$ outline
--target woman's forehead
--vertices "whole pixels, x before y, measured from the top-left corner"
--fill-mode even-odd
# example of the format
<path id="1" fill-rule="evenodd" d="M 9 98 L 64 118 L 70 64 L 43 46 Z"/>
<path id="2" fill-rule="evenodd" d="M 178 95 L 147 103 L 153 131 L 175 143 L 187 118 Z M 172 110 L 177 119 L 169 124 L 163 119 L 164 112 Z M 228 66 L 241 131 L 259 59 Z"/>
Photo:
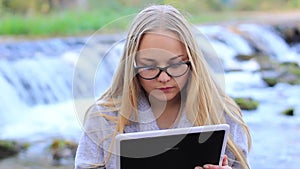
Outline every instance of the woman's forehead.
<path id="1" fill-rule="evenodd" d="M 142 36 L 139 46 L 139 48 L 147 47 L 148 46 L 157 46 L 157 45 L 162 43 L 165 42 L 170 45 L 171 42 L 171 44 L 175 44 L 179 45 L 182 44 L 182 43 L 177 33 L 171 31 L 165 30 L 155 30 L 157 31 L 152 31 L 144 33 Z"/>
<path id="2" fill-rule="evenodd" d="M 155 56 L 166 57 L 172 57 L 182 55 L 186 55 L 186 50 L 184 45 L 179 39 L 176 33 L 169 31 L 156 31 L 154 32 L 148 32 L 144 34 L 140 42 L 138 51 L 137 52 L 137 56 L 140 57 L 151 57 Z"/>
<path id="3" fill-rule="evenodd" d="M 173 31 L 169 30 L 165 30 L 159 29 L 157 30 L 155 30 L 149 31 L 143 34 L 142 38 L 146 37 L 144 36 L 149 37 L 157 37 L 164 38 L 172 40 L 180 41 L 180 39 L 177 33 Z"/>
<path id="4" fill-rule="evenodd" d="M 150 49 L 145 49 L 137 51 L 136 56 L 138 58 L 145 58 L 143 59 L 149 58 L 160 57 L 171 58 L 181 56 L 185 54 L 183 53 L 179 53 L 181 52 L 175 53 L 171 52 L 168 50 L 161 49 L 155 48 L 148 48 Z"/>
<path id="5" fill-rule="evenodd" d="M 167 51 L 160 50 L 154 49 L 152 50 L 146 50 L 138 52 L 136 56 L 136 61 L 141 62 L 150 62 L 161 63 L 178 62 L 184 60 L 186 60 L 186 56 L 182 54 L 178 54 L 176 55 Z"/>

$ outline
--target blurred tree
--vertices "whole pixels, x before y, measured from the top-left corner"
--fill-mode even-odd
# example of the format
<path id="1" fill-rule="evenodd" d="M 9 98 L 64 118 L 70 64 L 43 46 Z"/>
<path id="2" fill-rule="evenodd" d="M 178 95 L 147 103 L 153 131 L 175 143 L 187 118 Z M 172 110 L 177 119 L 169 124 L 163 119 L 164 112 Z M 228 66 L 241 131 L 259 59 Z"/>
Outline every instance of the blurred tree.
<path id="1" fill-rule="evenodd" d="M 79 9 L 86 9 L 88 6 L 88 1 L 86 0 L 47 0 L 49 5 L 51 9 L 58 9 L 63 10 L 71 8 L 72 10 L 72 8 Z"/>
<path id="2" fill-rule="evenodd" d="M 87 0 L 25 0 L 0 0 L 0 9 L 5 10 L 5 12 L 16 13 L 31 15 L 38 13 L 48 13 L 54 10 L 63 10 L 71 8 L 80 9 L 85 8 L 89 5 L 88 4 Z"/>

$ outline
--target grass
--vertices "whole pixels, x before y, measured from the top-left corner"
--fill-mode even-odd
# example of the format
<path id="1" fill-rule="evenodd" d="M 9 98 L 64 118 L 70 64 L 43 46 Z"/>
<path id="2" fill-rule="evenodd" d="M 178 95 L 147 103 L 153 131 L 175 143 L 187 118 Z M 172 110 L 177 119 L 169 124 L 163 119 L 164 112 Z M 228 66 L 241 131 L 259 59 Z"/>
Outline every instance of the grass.
<path id="1" fill-rule="evenodd" d="M 25 17 L 21 15 L 15 15 L 9 14 L 1 17 L 0 24 L 0 35 L 16 35 L 39 36 L 65 36 L 76 35 L 95 32 L 101 28 L 108 26 L 105 30 L 101 31 L 108 32 L 113 32 L 122 31 L 126 29 L 132 18 L 138 11 L 138 9 L 133 9 L 117 13 L 107 10 L 95 11 L 66 11 L 58 13 L 54 13 L 46 15 L 41 14 L 28 17 Z M 228 12 L 224 18 L 224 13 L 207 13 L 203 14 L 193 15 L 188 16 L 189 20 L 193 23 L 215 22 L 224 20 L 231 19 L 232 15 Z M 107 25 L 112 22 L 113 22 L 113 25 Z M 118 20 L 119 20 L 115 22 L 112 21 Z"/>
<path id="2" fill-rule="evenodd" d="M 20 35 L 43 36 L 60 36 L 64 35 L 66 36 L 92 32 L 97 30 L 112 21 L 124 15 L 127 15 L 136 11 L 122 11 L 122 13 L 117 13 L 110 11 L 106 10 L 96 11 L 72 11 L 70 10 L 57 13 L 52 13 L 47 15 L 41 14 L 36 15 L 28 17 L 25 17 L 21 15 L 17 15 L 9 14 L 1 17 L 0 24 L 0 35 Z M 126 24 L 123 23 L 113 28 L 116 30 L 110 30 L 113 31 L 123 30 Z"/>
<path id="3" fill-rule="evenodd" d="M 100 1 L 94 0 L 90 0 L 92 8 L 88 10 L 80 10 L 72 9 L 53 11 L 47 14 L 37 13 L 29 15 L 28 14 L 16 13 L 2 9 L 0 4 L 0 36 L 7 35 L 34 36 L 40 37 L 43 36 L 70 36 L 86 34 L 90 34 L 100 29 L 105 32 L 114 32 L 126 30 L 128 25 L 133 17 L 123 17 L 136 14 L 142 7 L 146 6 L 145 0 L 136 1 L 137 2 L 141 2 L 141 4 L 134 4 L 135 1 L 123 1 L 120 0 L 116 1 L 104 0 Z M 187 15 L 189 21 L 195 24 L 211 22 L 216 22 L 232 20 L 239 20 L 245 17 L 240 15 L 235 11 L 230 11 L 219 5 L 216 0 L 204 0 L 200 1 L 192 0 L 181 1 L 177 0 L 153 0 L 154 3 L 167 3 L 175 6 L 183 11 L 187 11 L 191 14 Z M 248 6 L 252 7 L 254 3 L 248 4 Z M 292 0 L 292 2 L 298 2 L 298 0 Z M 118 19 L 118 21 L 114 22 L 113 21 Z M 114 24 L 108 24 L 112 22 Z M 101 29 L 101 28 L 105 27 L 105 29 Z"/>

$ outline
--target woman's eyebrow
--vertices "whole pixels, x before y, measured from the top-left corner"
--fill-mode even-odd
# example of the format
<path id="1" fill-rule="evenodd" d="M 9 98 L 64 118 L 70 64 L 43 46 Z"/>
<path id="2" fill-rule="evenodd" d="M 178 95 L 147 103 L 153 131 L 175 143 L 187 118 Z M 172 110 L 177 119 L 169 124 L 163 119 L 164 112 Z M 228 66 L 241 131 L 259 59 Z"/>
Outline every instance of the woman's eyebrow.
<path id="1" fill-rule="evenodd" d="M 184 55 L 182 54 L 180 55 L 178 55 L 169 59 L 169 61 L 172 61 L 182 57 L 183 59 Z"/>
<path id="2" fill-rule="evenodd" d="M 157 60 L 155 60 L 151 58 L 139 58 L 143 61 L 155 62 Z"/>
<path id="3" fill-rule="evenodd" d="M 150 58 L 146 57 L 142 57 L 141 59 L 140 57 L 140 61 L 153 62 L 157 62 L 157 60 Z M 181 58 L 181 59 L 185 56 L 182 54 L 180 55 L 178 55 L 173 57 L 169 59 L 169 61 L 173 61 L 179 59 L 177 58 Z"/>

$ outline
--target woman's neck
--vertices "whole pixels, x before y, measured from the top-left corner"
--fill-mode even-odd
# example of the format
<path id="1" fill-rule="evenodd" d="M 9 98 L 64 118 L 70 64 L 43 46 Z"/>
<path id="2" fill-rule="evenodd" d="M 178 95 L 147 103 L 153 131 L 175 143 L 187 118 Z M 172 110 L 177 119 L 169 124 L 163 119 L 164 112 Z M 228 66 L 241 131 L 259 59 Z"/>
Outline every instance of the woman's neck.
<path id="1" fill-rule="evenodd" d="M 173 99 L 169 101 L 164 101 L 153 99 L 152 98 L 150 102 L 151 108 L 152 110 L 156 119 L 157 124 L 159 128 L 164 129 L 168 128 L 172 128 L 173 126 L 176 122 L 179 116 L 178 116 L 180 112 L 181 107 L 181 103 L 180 96 L 179 98 Z"/>

